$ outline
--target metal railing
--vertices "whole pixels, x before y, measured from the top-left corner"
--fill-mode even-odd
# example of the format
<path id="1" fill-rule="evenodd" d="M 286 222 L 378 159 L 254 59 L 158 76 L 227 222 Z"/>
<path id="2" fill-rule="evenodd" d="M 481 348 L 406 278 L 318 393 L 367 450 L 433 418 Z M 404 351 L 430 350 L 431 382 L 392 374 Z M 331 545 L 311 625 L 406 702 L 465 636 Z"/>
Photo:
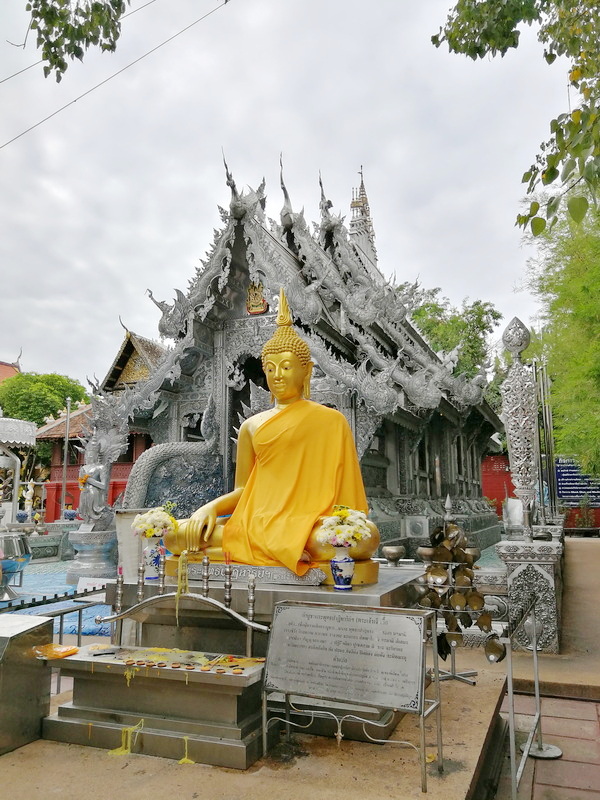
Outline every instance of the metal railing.
<path id="1" fill-rule="evenodd" d="M 54 641 L 61 645 L 64 643 L 64 626 L 65 616 L 77 614 L 76 634 L 77 640 L 77 647 L 81 647 L 83 634 L 83 612 L 90 607 L 107 605 L 104 599 L 85 602 L 86 596 L 98 595 L 99 590 L 87 589 L 80 592 L 59 594 L 55 593 L 52 597 L 44 595 L 39 600 L 34 597 L 31 601 L 9 601 L 7 605 L 0 609 L 0 614 L 14 612 L 51 605 L 68 601 L 85 600 L 67 608 L 44 611 L 42 616 L 59 619 L 58 631 L 53 634 Z M 61 687 L 61 675 L 60 668 L 52 670 L 57 674 L 54 694 L 59 694 Z"/>

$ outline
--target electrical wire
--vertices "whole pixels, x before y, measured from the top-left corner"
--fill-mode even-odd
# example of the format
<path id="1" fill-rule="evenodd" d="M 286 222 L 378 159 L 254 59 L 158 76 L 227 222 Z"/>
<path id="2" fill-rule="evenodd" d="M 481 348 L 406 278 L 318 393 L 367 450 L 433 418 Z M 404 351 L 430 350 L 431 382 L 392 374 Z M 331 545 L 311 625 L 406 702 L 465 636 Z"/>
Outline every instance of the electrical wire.
<path id="1" fill-rule="evenodd" d="M 40 60 L 36 62 L 29 65 L 29 66 L 22 69 L 0 80 L 0 84 L 1 84 L 25 72 L 33 67 L 37 66 L 43 62 L 41 58 Z"/>
<path id="2" fill-rule="evenodd" d="M 40 126 L 69 107 L 110 81 L 178 37 L 228 4 L 229 0 L 223 0 L 223 2 L 178 32 L 156 46 L 108 77 L 57 110 L 4 143 L 0 146 L 1 150 L 36 128 Z"/>
<path id="3" fill-rule="evenodd" d="M 9 80 L 42 63 L 43 63 L 43 59 L 40 60 L 0 80 L 0 84 L 1 84 Z M 121 20 L 125 19 L 157 1 L 158 0 L 149 0 L 146 3 L 131 11 L 126 14 L 122 15 Z M 18 47 L 22 47 L 19 44 Z M 8 43 L 12 44 L 11 42 Z"/>

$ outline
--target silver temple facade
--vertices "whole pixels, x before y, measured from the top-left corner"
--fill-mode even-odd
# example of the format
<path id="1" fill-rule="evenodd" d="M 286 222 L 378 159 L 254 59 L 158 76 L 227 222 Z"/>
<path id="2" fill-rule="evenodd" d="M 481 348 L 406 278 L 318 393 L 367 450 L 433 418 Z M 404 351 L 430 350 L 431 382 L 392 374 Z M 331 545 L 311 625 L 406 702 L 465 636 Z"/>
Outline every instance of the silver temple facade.
<path id="1" fill-rule="evenodd" d="M 232 192 L 229 209 L 220 208 L 222 224 L 199 270 L 171 304 L 151 298 L 162 312 L 158 333 L 171 344 L 150 380 L 158 398 L 151 408 L 135 411 L 130 427 L 149 434 L 155 444 L 133 466 L 124 499 L 125 508 L 146 508 L 171 500 L 177 503 L 176 515 L 182 518 L 216 495 L 231 489 L 235 468 L 235 438 L 241 419 L 266 407 L 270 401 L 260 363 L 260 351 L 274 331 L 277 296 L 283 286 L 299 333 L 308 341 L 315 364 L 311 399 L 338 409 L 347 417 L 354 434 L 373 517 L 385 542 L 409 544 L 409 554 L 443 517 L 445 497 L 451 495 L 456 513 L 476 546 L 485 547 L 500 539 L 500 522 L 481 495 L 480 464 L 492 434 L 502 428 L 501 422 L 483 398 L 484 374 L 471 379 L 453 374 L 453 357 L 439 357 L 410 322 L 411 292 L 401 294 L 379 271 L 367 196 L 363 180 L 351 199 L 352 218 L 347 228 L 342 217 L 333 215 L 321 183 L 320 220 L 310 228 L 302 213 L 294 212 L 282 175 L 283 206 L 278 222 L 266 218 L 265 186 L 241 193 L 226 165 L 227 184 Z"/>

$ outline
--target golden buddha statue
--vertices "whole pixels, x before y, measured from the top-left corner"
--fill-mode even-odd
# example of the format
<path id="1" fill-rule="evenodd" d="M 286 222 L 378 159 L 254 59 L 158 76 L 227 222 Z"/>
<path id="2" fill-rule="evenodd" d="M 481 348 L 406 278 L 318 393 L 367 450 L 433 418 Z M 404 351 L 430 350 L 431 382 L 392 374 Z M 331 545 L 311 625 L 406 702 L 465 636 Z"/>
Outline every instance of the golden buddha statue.
<path id="1" fill-rule="evenodd" d="M 225 561 L 225 555 L 234 562 L 259 566 L 284 566 L 301 576 L 312 566 L 319 566 L 330 576 L 328 562 L 335 555 L 332 547 L 317 540 L 322 518 L 332 513 L 333 505 L 344 505 L 367 513 L 367 501 L 353 438 L 345 417 L 338 411 L 309 400 L 312 365 L 308 344 L 294 331 L 287 300 L 281 290 L 276 334 L 264 346 L 261 356 L 268 387 L 275 404 L 273 408 L 250 417 L 241 424 L 238 437 L 235 487 L 232 491 L 205 504 L 187 520 L 181 520 L 176 534 L 165 537 L 165 545 L 175 555 L 187 550 L 194 561 L 194 554 L 207 555 L 214 561 Z M 375 525 L 369 521 L 371 536 L 349 549 L 349 555 L 357 561 L 354 583 L 369 583 L 377 580 L 377 563 L 369 560 L 379 545 L 379 534 Z"/>

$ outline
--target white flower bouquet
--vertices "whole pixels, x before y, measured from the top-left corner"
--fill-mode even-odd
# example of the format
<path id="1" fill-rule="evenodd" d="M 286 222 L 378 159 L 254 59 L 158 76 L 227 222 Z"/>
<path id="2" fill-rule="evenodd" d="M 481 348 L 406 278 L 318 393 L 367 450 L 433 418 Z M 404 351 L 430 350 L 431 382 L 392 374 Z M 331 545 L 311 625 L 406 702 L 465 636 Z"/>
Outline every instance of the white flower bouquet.
<path id="1" fill-rule="evenodd" d="M 171 533 L 176 533 L 178 528 L 178 522 L 170 512 L 174 508 L 174 503 L 165 503 L 163 506 L 152 509 L 136 516 L 133 521 L 132 528 L 135 534 L 143 538 L 161 537 Z"/>
<path id="2" fill-rule="evenodd" d="M 341 505 L 335 505 L 332 516 L 324 518 L 320 529 L 315 536 L 320 544 L 328 544 L 334 547 L 351 547 L 360 541 L 371 537 L 371 532 L 368 526 L 366 513 Z"/>

